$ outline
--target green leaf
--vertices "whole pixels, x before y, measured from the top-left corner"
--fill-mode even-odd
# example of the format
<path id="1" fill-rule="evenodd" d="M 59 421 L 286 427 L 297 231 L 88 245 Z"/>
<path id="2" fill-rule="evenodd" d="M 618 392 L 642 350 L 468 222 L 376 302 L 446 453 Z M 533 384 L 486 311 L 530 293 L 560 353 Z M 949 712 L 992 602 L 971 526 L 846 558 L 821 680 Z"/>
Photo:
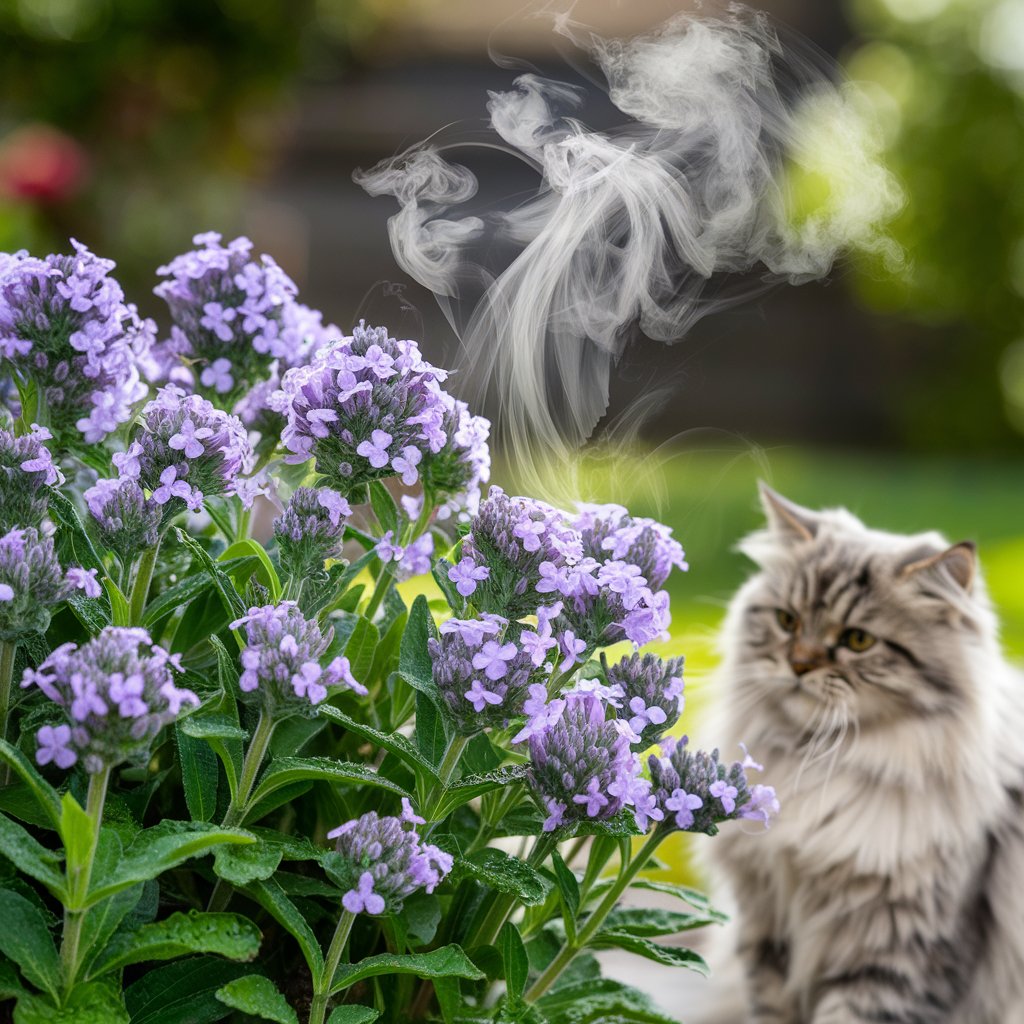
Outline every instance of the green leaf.
<path id="1" fill-rule="evenodd" d="M 723 923 L 729 920 L 728 916 L 713 907 L 705 894 L 685 886 L 670 882 L 644 878 L 638 878 L 631 883 L 630 888 L 637 888 L 671 895 L 683 901 L 715 923 Z"/>
<path id="2" fill-rule="evenodd" d="M 74 879 L 84 871 L 86 863 L 92 855 L 92 849 L 94 825 L 93 819 L 68 791 L 61 797 L 61 822 L 58 830 L 63 841 L 66 864 L 66 872 L 69 879 Z M 76 893 L 76 887 L 72 881 L 68 895 L 68 901 L 72 896 L 85 895 Z M 74 907 L 78 909 L 76 898 Z"/>
<path id="3" fill-rule="evenodd" d="M 356 621 L 355 626 L 344 648 L 344 656 L 348 658 L 350 663 L 352 674 L 358 681 L 363 682 L 368 678 L 373 663 L 374 655 L 379 639 L 379 632 L 376 626 L 363 616 L 359 616 Z"/>
<path id="4" fill-rule="evenodd" d="M 705 976 L 710 972 L 706 963 L 695 951 L 682 947 L 667 947 L 627 932 L 602 929 L 593 936 L 588 944 L 596 948 L 619 948 L 654 961 L 665 966 L 686 967 Z"/>
<path id="5" fill-rule="evenodd" d="M 62 1007 L 58 1009 L 49 1001 L 36 996 L 20 999 L 14 1015 L 15 1024 L 129 1024 L 129 1015 L 124 1006 L 119 988 L 107 982 L 93 982 L 85 984 L 77 984 Z"/>
<path id="6" fill-rule="evenodd" d="M 252 797 L 252 803 L 258 803 L 283 786 L 306 780 L 310 781 L 374 786 L 385 789 L 400 796 L 409 796 L 406 791 L 368 766 L 360 763 L 339 762 L 328 758 L 313 758 L 281 757 L 273 760 L 261 776 Z"/>
<path id="7" fill-rule="evenodd" d="M 4 740 L 0 739 L 0 760 L 11 768 L 27 785 L 38 803 L 52 823 L 54 828 L 58 828 L 60 823 L 61 807 L 60 798 L 57 792 L 41 775 L 21 751 Z"/>
<path id="8" fill-rule="evenodd" d="M 458 944 L 450 944 L 426 953 L 399 955 L 386 953 L 364 959 L 356 964 L 344 964 L 339 967 L 330 990 L 332 994 L 343 990 L 364 979 L 381 975 L 402 974 L 426 978 L 456 977 L 479 981 L 485 976 L 472 962 Z"/>
<path id="9" fill-rule="evenodd" d="M 512 894 L 525 906 L 535 906 L 543 903 L 552 889 L 552 883 L 528 864 L 500 850 L 489 847 L 472 854 L 467 858 L 457 858 L 455 862 L 456 871 L 462 876 L 471 878 L 497 891 Z"/>
<path id="10" fill-rule="evenodd" d="M 369 495 L 372 509 L 384 531 L 392 531 L 393 539 L 397 541 L 398 513 L 394 500 L 387 488 L 380 481 L 372 481 L 369 485 Z"/>
<path id="11" fill-rule="evenodd" d="M 0 962 L 0 1002 L 19 997 L 26 993 L 14 965 L 8 961 L 4 960 Z"/>
<path id="12" fill-rule="evenodd" d="M 126 627 L 130 625 L 130 613 L 129 604 L 125 596 L 115 582 L 106 575 L 102 580 L 111 608 L 111 619 L 114 626 Z"/>
<path id="13" fill-rule="evenodd" d="M 515 785 L 521 782 L 526 776 L 529 766 L 524 764 L 504 767 L 487 772 L 464 777 L 446 789 L 440 802 L 436 817 L 442 818 L 456 808 L 485 793 Z"/>
<path id="14" fill-rule="evenodd" d="M 60 968 L 57 952 L 42 912 L 32 903 L 18 893 L 8 890 L 0 890 L 0 919 L 3 923 L 0 933 L 0 951 L 20 968 L 22 975 L 36 987 L 43 990 L 56 1000 L 60 984 Z"/>
<path id="15" fill-rule="evenodd" d="M 420 593 L 414 600 L 400 647 L 399 658 L 399 672 L 409 685 L 421 692 L 428 694 L 437 704 L 437 691 L 433 680 L 432 663 L 426 642 L 436 635 L 433 621 L 426 597 Z"/>
<path id="16" fill-rule="evenodd" d="M 0 815 L 0 854 L 8 859 L 18 870 L 44 884 L 49 891 L 58 899 L 63 900 L 66 894 L 63 874 L 59 869 L 61 859 L 59 855 L 43 846 L 26 830 L 4 815 Z"/>
<path id="17" fill-rule="evenodd" d="M 73 502 L 56 487 L 50 489 L 48 504 L 48 513 L 57 528 L 58 543 L 63 551 L 72 554 L 72 561 L 86 569 L 96 568 L 101 575 L 105 573 L 102 559 L 91 541 L 76 507 Z M 68 559 L 63 557 L 62 564 L 67 565 Z"/>
<path id="18" fill-rule="evenodd" d="M 164 591 L 147 605 L 143 618 L 143 626 L 148 628 L 169 614 L 188 605 L 196 598 L 207 592 L 213 585 L 213 580 L 206 570 L 189 575 Z M 219 562 L 221 571 L 230 576 L 254 568 L 257 563 L 255 556 L 249 555 L 245 557 Z"/>
<path id="19" fill-rule="evenodd" d="M 381 1015 L 381 1011 L 363 1006 L 350 1004 L 334 1008 L 329 1017 L 326 1024 L 373 1024 Z"/>
<path id="20" fill-rule="evenodd" d="M 226 880 L 236 887 L 244 886 L 253 881 L 271 878 L 282 860 L 281 850 L 268 843 L 257 842 L 247 846 L 226 845 L 218 847 L 214 852 L 214 871 L 217 876 Z"/>
<path id="21" fill-rule="evenodd" d="M 229 616 L 239 618 L 245 615 L 246 609 L 244 601 L 231 580 L 214 561 L 206 550 L 195 540 L 178 527 L 174 529 L 179 542 L 191 552 L 210 576 L 215 590 L 218 594 Z M 235 630 L 240 649 L 245 645 Z"/>
<path id="22" fill-rule="evenodd" d="M 551 1024 L 606 1024 L 613 1021 L 617 1024 L 678 1024 L 677 1018 L 669 1016 L 660 1010 L 650 997 L 638 990 L 613 980 L 597 978 L 561 987 L 544 996 L 537 1004 Z"/>
<path id="23" fill-rule="evenodd" d="M 719 914 L 712 915 L 671 911 L 662 909 L 631 907 L 617 907 L 610 912 L 603 923 L 603 928 L 611 931 L 622 932 L 641 937 L 651 937 L 677 934 L 681 932 L 722 922 Z"/>
<path id="24" fill-rule="evenodd" d="M 442 916 L 440 900 L 437 895 L 420 891 L 405 900 L 401 916 L 407 938 L 415 945 L 428 945 L 433 941 Z"/>
<path id="25" fill-rule="evenodd" d="M 403 736 L 397 733 L 385 733 L 352 718 L 331 705 L 321 704 L 318 709 L 318 714 L 334 722 L 380 748 L 386 750 L 402 762 L 416 774 L 435 782 L 437 778 L 433 765 Z"/>
<path id="26" fill-rule="evenodd" d="M 511 921 L 506 921 L 498 937 L 498 946 L 504 966 L 507 989 L 511 1000 L 517 1002 L 521 1000 L 526 984 L 529 972 L 529 964 L 525 948 L 518 929 Z"/>
<path id="27" fill-rule="evenodd" d="M 453 563 L 441 557 L 431 569 L 433 578 L 444 595 L 449 607 L 454 614 L 459 615 L 465 610 L 466 600 L 457 590 L 455 584 L 450 580 L 448 573 Z"/>
<path id="28" fill-rule="evenodd" d="M 270 979 L 259 975 L 250 975 L 235 980 L 217 990 L 215 994 L 216 998 L 228 1006 L 251 1016 L 281 1024 L 299 1024 L 298 1015 Z"/>
<path id="29" fill-rule="evenodd" d="M 272 603 L 278 603 L 281 597 L 282 587 L 278 574 L 265 549 L 256 540 L 249 538 L 233 542 L 216 560 L 222 564 L 237 559 L 252 557 L 256 558 L 255 572 L 237 570 L 227 571 L 237 588 L 242 588 L 251 575 L 255 575 L 260 583 L 269 590 Z"/>
<path id="30" fill-rule="evenodd" d="M 565 923 L 567 937 L 571 943 L 575 943 L 576 930 L 575 926 L 580 904 L 580 887 L 575 875 L 566 864 L 560 854 L 555 849 L 551 855 L 554 872 L 563 908 L 563 919 Z"/>
<path id="31" fill-rule="evenodd" d="M 155 968 L 129 987 L 125 993 L 125 1002 L 130 1014 L 132 1024 L 211 1024 L 229 1015 L 231 1009 L 216 999 L 216 992 L 230 982 L 251 973 L 251 967 L 206 956 L 199 956 Z"/>
<path id="32" fill-rule="evenodd" d="M 97 976 L 134 964 L 149 961 L 172 959 L 192 953 L 211 953 L 236 961 L 250 961 L 258 955 L 261 939 L 260 931 L 251 921 L 239 915 L 230 913 L 207 913 L 194 910 L 186 912 L 177 912 L 160 921 L 144 925 L 137 929 L 119 933 L 96 960 L 91 975 Z"/>
<path id="33" fill-rule="evenodd" d="M 120 924 L 139 904 L 142 898 L 145 886 L 141 883 L 123 890 L 101 902 L 86 912 L 81 941 L 81 961 L 84 966 L 83 976 L 87 979 L 93 977 L 92 962 L 105 948 Z M 100 877 L 109 868 L 101 867 L 99 856 L 95 870 Z M 116 844 L 116 851 L 120 850 L 119 840 Z M 116 841 L 117 837 L 111 833 L 110 837 Z"/>
<path id="34" fill-rule="evenodd" d="M 251 834 L 238 829 L 221 828 L 207 823 L 165 821 L 153 827 L 139 832 L 125 851 L 123 858 L 115 871 L 90 891 L 86 906 L 91 906 L 121 890 L 137 883 L 158 877 L 163 872 L 224 843 L 248 844 L 257 841 Z"/>
<path id="35" fill-rule="evenodd" d="M 183 721 L 175 725 L 175 738 L 186 804 L 192 819 L 202 821 L 212 821 L 216 813 L 220 776 L 216 754 L 208 744 L 184 731 Z"/>
<path id="36" fill-rule="evenodd" d="M 322 950 L 309 924 L 295 905 L 273 879 L 255 881 L 244 887 L 244 891 L 260 904 L 276 921 L 296 939 L 312 974 L 317 977 L 323 972 L 324 963 Z"/>
<path id="37" fill-rule="evenodd" d="M 416 698 L 415 734 L 418 748 L 426 759 L 433 765 L 439 765 L 443 759 L 448 743 L 445 722 L 436 702 L 431 696 L 422 691 L 417 691 Z"/>

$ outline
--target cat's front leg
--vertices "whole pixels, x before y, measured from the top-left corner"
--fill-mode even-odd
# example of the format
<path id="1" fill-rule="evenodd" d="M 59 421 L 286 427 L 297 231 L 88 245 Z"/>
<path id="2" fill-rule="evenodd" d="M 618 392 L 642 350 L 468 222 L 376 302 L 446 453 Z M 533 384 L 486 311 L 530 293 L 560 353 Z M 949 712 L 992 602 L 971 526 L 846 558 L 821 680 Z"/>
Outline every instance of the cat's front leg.
<path id="1" fill-rule="evenodd" d="M 810 1024 L 879 1024 L 886 1021 L 895 1024 L 946 1024 L 949 1007 L 943 1008 L 941 999 L 931 998 L 919 974 L 900 962 L 898 955 L 884 960 L 880 958 L 839 974 L 831 975 L 820 984 L 820 993 Z"/>

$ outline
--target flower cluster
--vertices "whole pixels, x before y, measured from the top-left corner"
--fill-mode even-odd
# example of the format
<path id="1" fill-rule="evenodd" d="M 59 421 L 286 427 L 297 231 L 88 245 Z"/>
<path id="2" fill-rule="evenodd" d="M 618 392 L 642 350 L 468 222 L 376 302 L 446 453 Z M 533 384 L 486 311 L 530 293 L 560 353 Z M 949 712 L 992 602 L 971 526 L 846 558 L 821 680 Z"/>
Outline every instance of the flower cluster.
<path id="1" fill-rule="evenodd" d="M 773 787 L 748 784 L 747 770 L 761 771 L 762 767 L 745 754 L 744 760 L 725 765 L 719 761 L 719 752 L 689 751 L 687 737 L 678 740 L 672 739 L 663 742 L 660 755 L 651 754 L 648 763 L 653 786 L 652 795 L 657 808 L 650 816 L 662 822 L 661 828 L 715 834 L 719 823 L 730 819 L 741 818 L 761 821 L 767 828 L 771 819 L 779 810 L 779 803 Z"/>
<path id="2" fill-rule="evenodd" d="M 0 530 L 6 531 L 16 526 L 38 526 L 46 515 L 48 507 L 48 486 L 63 482 L 63 476 L 53 462 L 51 454 L 44 442 L 52 437 L 48 430 L 33 424 L 31 434 L 16 436 L 6 429 L 0 429 Z"/>
<path id="3" fill-rule="evenodd" d="M 179 379 L 185 366 L 194 366 L 192 384 L 195 389 L 226 404 L 269 375 L 275 360 L 290 361 L 305 340 L 295 329 L 301 318 L 285 316 L 294 304 L 295 282 L 267 255 L 253 259 L 251 240 L 241 237 L 222 245 L 220 234 L 211 231 L 194 237 L 195 250 L 179 255 L 156 272 L 165 279 L 153 291 L 166 302 L 173 322 L 170 339 L 159 348 L 173 379 Z"/>
<path id="4" fill-rule="evenodd" d="M 333 487 L 347 495 L 366 482 L 396 475 L 409 487 L 421 480 L 448 488 L 453 480 L 464 487 L 470 470 L 483 466 L 483 457 L 466 445 L 477 445 L 478 426 L 468 425 L 461 446 L 450 432 L 463 424 L 457 408 L 439 387 L 447 374 L 424 361 L 415 342 L 391 339 L 384 328 L 369 328 L 362 324 L 349 336 L 317 352 L 308 365 L 289 369 L 272 401 L 275 408 L 288 418 L 281 440 L 290 453 L 286 460 L 298 464 L 315 458 L 317 472 Z M 447 491 L 432 494 L 433 499 L 445 499 Z M 435 468 L 431 464 L 435 456 L 443 460 Z M 466 470 L 452 476 L 460 465 Z"/>
<path id="5" fill-rule="evenodd" d="M 260 703 L 264 709 L 278 717 L 288 714 L 314 715 L 315 706 L 328 697 L 328 687 L 343 685 L 364 696 L 368 690 L 352 677 L 348 658 L 336 657 L 324 668 L 319 661 L 330 645 L 334 630 L 322 631 L 317 622 L 305 618 L 295 602 L 286 601 L 281 604 L 250 608 L 248 614 L 232 623 L 232 630 L 245 626 L 247 645 L 241 654 L 242 671 L 239 682 L 243 700 Z"/>
<path id="6" fill-rule="evenodd" d="M 156 397 L 143 408 L 141 424 L 126 451 L 112 457 L 121 478 L 134 479 L 150 490 L 154 502 L 176 513 L 184 507 L 194 511 L 201 509 L 204 499 L 221 494 L 247 494 L 237 478 L 250 470 L 254 456 L 246 430 L 237 418 L 218 409 L 200 395 L 188 395 L 178 387 L 170 385 L 159 390 Z"/>
<path id="7" fill-rule="evenodd" d="M 629 732 L 620 721 L 607 719 L 605 705 L 596 694 L 584 692 L 574 692 L 545 704 L 543 687 L 537 686 L 536 700 L 526 709 L 530 716 L 527 726 L 514 741 L 528 740 L 530 758 L 529 779 L 532 789 L 548 815 L 543 826 L 545 831 L 586 821 L 607 821 L 626 808 L 631 808 L 641 829 L 645 828 L 651 810 L 650 783 L 640 777 L 640 760 L 631 750 Z"/>
<path id="8" fill-rule="evenodd" d="M 427 644 L 432 663 L 433 678 L 457 731 L 464 735 L 472 735 L 489 726 L 500 726 L 521 712 L 530 689 L 534 666 L 526 649 L 504 638 L 505 619 L 487 614 L 478 619 L 468 620 L 451 619 L 441 624 L 439 639 L 430 638 Z"/>
<path id="9" fill-rule="evenodd" d="M 375 915 L 400 912 L 404 899 L 421 889 L 431 894 L 453 867 L 453 856 L 435 846 L 422 842 L 414 826 L 425 822 L 414 813 L 407 799 L 403 798 L 402 816 L 378 816 L 373 810 L 328 832 L 328 838 L 336 840 L 336 852 L 324 857 L 324 865 L 332 879 L 345 891 L 341 903 L 348 912 Z"/>
<path id="10" fill-rule="evenodd" d="M 68 441 L 76 430 L 86 444 L 98 443 L 130 418 L 133 404 L 146 394 L 136 366 L 152 343 L 153 324 L 140 320 L 133 306 L 126 305 L 120 284 L 109 275 L 115 264 L 96 256 L 73 239 L 74 255 L 50 255 L 41 260 L 24 253 L 0 254 L 0 354 L 19 381 L 35 383 L 38 401 L 36 418 L 51 425 L 64 442 Z"/>
<path id="11" fill-rule="evenodd" d="M 198 707 L 199 699 L 192 691 L 175 686 L 172 670 L 180 670 L 178 659 L 153 643 L 145 629 L 109 626 L 82 647 L 69 643 L 56 648 L 36 669 L 26 669 L 21 686 L 35 686 L 64 711 L 64 723 L 44 726 L 37 733 L 37 761 L 41 766 L 52 762 L 64 770 L 81 761 L 87 773 L 97 773 L 130 760 L 140 760 L 148 756 L 152 739 L 186 707 Z"/>
<path id="12" fill-rule="evenodd" d="M 678 721 L 684 706 L 683 657 L 678 657 L 664 661 L 655 655 L 636 652 L 604 670 L 609 693 L 609 699 L 618 710 L 619 717 L 626 720 L 638 738 L 636 742 L 644 748 L 655 742 Z"/>
<path id="13" fill-rule="evenodd" d="M 444 520 L 454 515 L 465 520 L 477 513 L 480 505 L 482 487 L 490 478 L 490 452 L 488 442 L 491 423 L 484 417 L 473 415 L 466 404 L 441 391 L 438 396 L 445 409 L 440 426 L 447 441 L 436 451 L 431 451 L 420 466 L 421 479 L 424 492 L 444 502 L 437 509 L 438 518 Z"/>
<path id="14" fill-rule="evenodd" d="M 130 477 L 117 479 L 100 479 L 84 493 L 86 505 L 97 526 L 101 543 L 116 554 L 123 565 L 129 564 L 145 550 L 154 546 L 158 541 L 163 509 L 153 498 L 147 498 L 137 480 Z"/>
<path id="15" fill-rule="evenodd" d="M 293 577 L 300 578 L 307 572 L 322 572 L 326 560 L 340 558 L 346 520 L 352 514 L 348 501 L 335 491 L 325 487 L 316 488 L 298 487 L 292 495 L 283 513 L 273 521 L 273 531 L 281 556 L 281 563 Z"/>
<path id="16" fill-rule="evenodd" d="M 79 567 L 73 567 L 64 572 L 56 555 L 52 537 L 43 535 L 35 528 L 13 528 L 0 538 L 0 640 L 15 640 L 36 632 L 43 633 L 49 625 L 52 608 L 67 598 L 75 588 L 82 588 L 88 597 L 97 597 L 102 592 L 94 569 L 87 572 Z"/>
<path id="17" fill-rule="evenodd" d="M 554 583 L 564 584 L 568 570 L 582 555 L 579 537 L 566 525 L 563 513 L 535 499 L 508 496 L 501 488 L 493 486 L 472 522 L 470 531 L 462 542 L 462 560 L 449 574 L 463 596 L 472 598 L 474 605 L 484 611 L 514 618 L 534 614 L 539 603 L 557 589 Z"/>

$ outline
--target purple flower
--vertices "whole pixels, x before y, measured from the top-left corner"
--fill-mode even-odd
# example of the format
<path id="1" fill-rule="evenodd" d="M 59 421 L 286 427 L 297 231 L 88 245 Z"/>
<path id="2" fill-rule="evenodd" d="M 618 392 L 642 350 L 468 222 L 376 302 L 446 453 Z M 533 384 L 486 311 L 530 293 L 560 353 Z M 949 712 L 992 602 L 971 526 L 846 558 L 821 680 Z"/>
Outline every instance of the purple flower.
<path id="1" fill-rule="evenodd" d="M 222 357 L 215 359 L 201 371 L 200 382 L 203 387 L 211 389 L 218 394 L 224 394 L 230 392 L 234 386 L 231 361 Z"/>
<path id="2" fill-rule="evenodd" d="M 317 489 L 317 500 L 319 505 L 327 511 L 332 526 L 338 526 L 342 518 L 347 518 L 351 516 L 351 509 L 347 500 L 342 496 L 329 488 L 324 487 Z"/>
<path id="3" fill-rule="evenodd" d="M 0 639 L 11 641 L 21 639 L 33 633 L 44 633 L 49 625 L 52 608 L 67 598 L 72 589 L 56 556 L 53 538 L 43 535 L 34 528 L 23 529 L 13 528 L 0 538 L 0 587 L 4 587 L 0 601 Z"/>
<path id="4" fill-rule="evenodd" d="M 172 672 L 181 670 L 178 655 L 172 656 L 154 644 L 145 629 L 109 626 L 81 647 L 69 642 L 55 649 L 36 669 L 26 668 L 21 687 L 37 686 L 47 698 L 62 709 L 66 721 L 56 726 L 43 726 L 37 733 L 37 761 L 41 764 L 53 762 L 65 769 L 81 759 L 86 772 L 95 773 L 128 761 L 145 762 L 157 733 L 176 718 L 183 707 L 198 707 L 199 699 L 192 691 L 175 686 Z"/>
<path id="5" fill-rule="evenodd" d="M 460 734 L 471 735 L 489 726 L 503 725 L 521 709 L 531 687 L 532 666 L 527 655 L 513 644 L 485 638 L 499 635 L 505 624 L 503 620 L 482 619 L 478 620 L 450 620 L 441 626 L 439 639 L 430 638 L 426 644 L 431 658 L 433 679 L 449 717 Z"/>
<path id="6" fill-rule="evenodd" d="M 459 594 L 467 598 L 475 592 L 478 582 L 488 579 L 491 570 L 486 566 L 477 566 L 471 558 L 463 557 L 458 564 L 451 566 L 448 571 L 448 577 L 450 581 L 456 584 L 456 588 Z"/>
<path id="7" fill-rule="evenodd" d="M 342 898 L 342 904 L 347 911 L 354 913 L 383 914 L 386 905 L 383 897 L 374 892 L 374 881 L 373 876 L 369 871 L 365 871 L 361 874 L 356 888 L 345 893 Z"/>
<path id="8" fill-rule="evenodd" d="M 225 308 L 218 302 L 208 302 L 203 305 L 203 314 L 200 320 L 200 325 L 213 333 L 222 341 L 232 341 L 234 332 L 231 323 L 237 317 L 237 311 L 232 308 Z"/>
<path id="9" fill-rule="evenodd" d="M 65 579 L 71 587 L 84 591 L 86 597 L 97 598 L 102 595 L 102 587 L 96 578 L 98 569 L 94 568 L 89 570 L 79 567 L 71 567 L 66 570 Z"/>
<path id="10" fill-rule="evenodd" d="M 495 705 L 501 704 L 503 700 L 502 696 L 486 689 L 478 679 L 474 679 L 470 688 L 464 695 L 467 700 L 473 704 L 474 711 L 479 712 L 483 711 L 488 704 Z"/>
<path id="11" fill-rule="evenodd" d="M 684 706 L 683 661 L 681 657 L 665 661 L 652 654 L 635 653 L 606 668 L 606 681 L 621 693 L 629 713 L 629 724 L 643 746 L 649 746 L 657 740 L 678 721 Z"/>
<path id="12" fill-rule="evenodd" d="M 36 760 L 39 765 L 43 766 L 52 762 L 60 769 L 69 769 L 77 760 L 77 755 L 70 745 L 72 733 L 71 727 L 65 724 L 53 727 L 49 726 L 42 726 L 37 733 L 37 745 Z"/>
<path id="13" fill-rule="evenodd" d="M 152 499 L 148 499 L 135 479 L 127 477 L 120 479 L 101 479 L 83 493 L 86 505 L 97 526 L 102 544 L 116 554 L 123 564 L 129 564 L 144 551 L 157 543 L 162 515 L 161 507 Z"/>
<path id="14" fill-rule="evenodd" d="M 109 275 L 115 264 L 96 256 L 73 239 L 74 254 L 35 259 L 24 252 L 0 255 L 0 354 L 17 380 L 36 386 L 62 446 L 98 443 L 130 419 L 133 405 L 146 393 L 137 367 L 152 343 L 153 324 L 140 320 L 134 307 L 126 304 L 120 285 Z"/>
<path id="15" fill-rule="evenodd" d="M 274 521 L 273 530 L 281 555 L 281 565 L 294 580 L 303 581 L 311 576 L 323 573 L 325 560 L 341 558 L 346 519 L 352 514 L 347 500 L 329 488 L 313 488 L 298 487 L 292 495 L 284 512 Z"/>
<path id="16" fill-rule="evenodd" d="M 212 436 L 213 430 L 208 427 L 197 428 L 191 419 L 186 417 L 178 428 L 178 432 L 170 437 L 167 445 L 172 449 L 183 452 L 188 459 L 195 459 L 204 454 L 205 449 L 201 442 Z"/>
<path id="17" fill-rule="evenodd" d="M 391 463 L 393 469 L 399 474 L 404 485 L 411 486 L 417 482 L 419 475 L 417 468 L 423 457 L 419 449 L 412 446 L 406 446 L 402 450 L 400 455 L 392 458 Z"/>
<path id="18" fill-rule="evenodd" d="M 343 891 L 342 904 L 349 912 L 375 914 L 400 912 L 406 898 L 421 889 L 431 893 L 452 869 L 453 857 L 435 846 L 422 842 L 414 826 L 423 820 L 413 813 L 405 800 L 401 817 L 381 816 L 372 811 L 348 822 L 328 833 L 328 839 L 336 839 L 336 851 L 325 855 L 323 862 L 328 875 Z"/>
<path id="19" fill-rule="evenodd" d="M 514 660 L 518 652 L 516 645 L 512 643 L 501 644 L 495 641 L 486 641 L 480 651 L 472 657 L 472 664 L 475 670 L 482 670 L 488 679 L 495 681 L 504 677 L 508 669 L 508 663 Z"/>
<path id="20" fill-rule="evenodd" d="M 50 432 L 34 424 L 28 435 L 17 436 L 6 430 L 0 428 L 0 530 L 7 530 L 17 526 L 39 526 L 48 512 L 48 486 L 64 482 L 64 477 L 53 462 L 51 454 L 43 442 L 51 438 Z"/>
<path id="21" fill-rule="evenodd" d="M 559 671 L 563 673 L 567 671 L 574 665 L 581 663 L 587 648 L 586 642 L 581 639 L 577 639 L 571 630 L 567 630 L 559 637 L 559 645 L 565 657 L 559 667 Z"/>
<path id="22" fill-rule="evenodd" d="M 368 460 L 371 466 L 377 469 L 387 466 L 389 459 L 387 448 L 392 442 L 393 436 L 385 431 L 374 429 L 369 440 L 364 440 L 357 447 L 356 452 Z"/>
<path id="23" fill-rule="evenodd" d="M 392 561 L 400 561 L 405 553 L 403 547 L 394 543 L 394 532 L 389 530 L 381 537 L 376 546 L 375 550 L 378 558 L 385 564 Z"/>
<path id="24" fill-rule="evenodd" d="M 606 718 L 603 704 L 593 694 L 570 694 L 560 701 L 552 702 L 554 712 L 545 712 L 542 725 L 529 730 L 528 740 L 530 756 L 529 778 L 531 789 L 540 805 L 550 813 L 544 825 L 544 831 L 586 820 L 606 821 L 634 803 L 637 795 L 646 792 L 647 786 L 639 777 L 639 763 L 631 753 L 629 743 Z"/>
<path id="25" fill-rule="evenodd" d="M 750 787 L 750 800 L 741 808 L 740 817 L 746 819 L 762 821 L 766 829 L 770 826 L 770 820 L 780 812 L 780 804 L 773 787 L 756 784 Z"/>
<path id="26" fill-rule="evenodd" d="M 415 576 L 424 575 L 430 572 L 432 563 L 432 557 L 434 550 L 434 537 L 428 533 L 418 538 L 406 547 L 398 568 L 397 575 L 398 580 L 405 580 Z"/>
<path id="27" fill-rule="evenodd" d="M 718 799 L 722 805 L 727 815 L 731 814 L 735 809 L 738 792 L 737 787 L 728 784 L 725 779 L 719 779 L 713 783 L 709 788 L 710 795 Z"/>
<path id="28" fill-rule="evenodd" d="M 364 695 L 368 692 L 352 675 L 347 658 L 336 658 L 325 668 L 320 668 L 320 659 L 329 646 L 333 635 L 333 629 L 323 632 L 316 620 L 307 620 L 294 601 L 286 601 L 281 604 L 250 608 L 247 615 L 231 624 L 232 630 L 245 626 L 247 645 L 240 657 L 243 671 L 238 679 L 243 701 L 260 703 L 267 710 L 281 717 L 291 714 L 314 715 L 316 706 L 327 697 L 329 687 L 344 686 Z"/>
<path id="29" fill-rule="evenodd" d="M 694 823 L 694 811 L 703 807 L 704 802 L 702 798 L 694 794 L 687 794 L 684 790 L 676 788 L 664 802 L 664 809 L 675 812 L 675 823 L 678 828 L 684 830 L 690 829 Z"/>

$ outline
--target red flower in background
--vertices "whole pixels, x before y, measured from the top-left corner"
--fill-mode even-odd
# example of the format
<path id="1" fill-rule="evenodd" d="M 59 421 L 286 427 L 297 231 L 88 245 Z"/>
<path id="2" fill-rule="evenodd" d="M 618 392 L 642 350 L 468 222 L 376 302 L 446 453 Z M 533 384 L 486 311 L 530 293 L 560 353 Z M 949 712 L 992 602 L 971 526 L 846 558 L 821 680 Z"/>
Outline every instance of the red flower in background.
<path id="1" fill-rule="evenodd" d="M 60 202 L 70 198 L 78 192 L 87 177 L 88 157 L 82 146 L 72 138 L 57 129 L 45 124 L 34 124 L 18 128 L 0 141 L 0 196 L 16 200 L 42 204 Z"/>

